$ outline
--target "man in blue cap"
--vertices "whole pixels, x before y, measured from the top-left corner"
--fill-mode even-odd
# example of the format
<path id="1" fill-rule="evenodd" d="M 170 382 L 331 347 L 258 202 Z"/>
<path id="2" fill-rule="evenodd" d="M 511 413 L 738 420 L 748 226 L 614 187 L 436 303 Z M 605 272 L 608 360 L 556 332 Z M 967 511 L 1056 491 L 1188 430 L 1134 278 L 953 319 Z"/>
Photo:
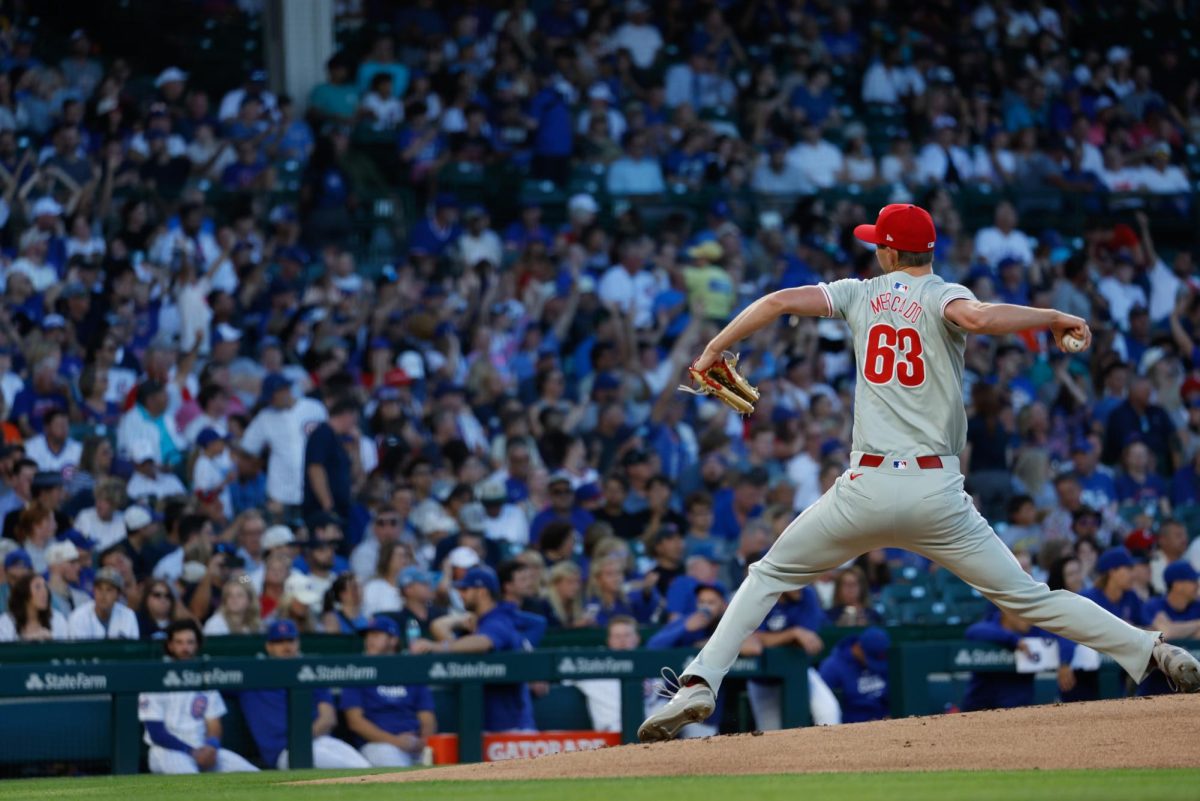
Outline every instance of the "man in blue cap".
<path id="1" fill-rule="evenodd" d="M 286 771 L 290 765 L 287 744 L 288 721 L 287 710 L 287 691 L 279 689 L 242 691 L 239 696 L 242 712 L 263 761 L 267 766 Z M 366 768 L 372 765 L 350 745 L 329 735 L 338 722 L 332 693 L 326 688 L 313 688 L 313 700 L 312 747 L 314 767 L 323 769 Z M 291 620 L 281 619 L 271 623 L 266 632 L 266 651 L 272 659 L 290 659 L 300 656 L 299 631 Z"/>
<path id="2" fill-rule="evenodd" d="M 842 722 L 850 723 L 884 719 L 889 717 L 888 674 L 888 652 L 891 642 L 885 630 L 871 626 L 858 635 L 842 639 L 831 654 L 821 665 L 819 673 L 824 682 L 840 697 Z"/>
<path id="3" fill-rule="evenodd" d="M 811 657 L 816 657 L 824 648 L 824 643 L 818 632 L 828 621 L 815 590 L 810 585 L 801 589 L 783 593 L 758 629 L 758 637 L 763 647 L 800 647 Z M 747 684 L 748 695 L 757 728 L 764 731 L 782 729 L 781 701 L 782 679 L 750 680 Z M 808 670 L 809 700 L 812 720 L 815 725 L 835 725 L 843 721 L 841 709 L 836 696 L 817 670 L 811 666 Z"/>
<path id="4" fill-rule="evenodd" d="M 723 582 L 722 568 L 726 565 L 719 555 L 715 542 L 703 541 L 695 544 L 689 549 L 685 562 L 685 574 L 674 579 L 669 585 L 665 600 L 666 610 L 671 620 L 689 615 L 696 609 L 696 589 L 701 585 Z"/>
<path id="5" fill-rule="evenodd" d="M 1163 582 L 1166 588 L 1166 595 L 1145 601 L 1143 615 L 1146 625 L 1162 630 L 1166 639 L 1194 639 L 1200 637 L 1200 599 L 1197 595 L 1199 573 L 1187 560 L 1179 560 L 1168 565 L 1163 572 Z"/>
<path id="6" fill-rule="evenodd" d="M 1026 706 L 1033 704 L 1035 674 L 1012 671 L 979 671 L 973 672 L 961 705 L 963 711 Z M 1070 654 L 1074 653 L 1073 643 L 1064 647 L 1065 641 L 1008 613 L 994 607 L 983 620 L 969 626 L 965 633 L 966 639 L 992 643 L 1016 651 L 1030 652 L 1025 637 L 1036 637 L 1059 640 L 1060 664 L 1070 664 Z"/>
<path id="7" fill-rule="evenodd" d="M 500 587 L 498 577 L 490 568 L 481 565 L 469 569 L 455 585 L 469 614 L 449 614 L 434 621 L 430 627 L 436 642 L 421 638 L 411 642 L 408 649 L 415 654 L 438 653 L 477 653 L 532 650 L 512 616 L 512 606 L 499 604 Z M 484 729 L 489 732 L 536 731 L 528 685 L 522 684 L 484 684 Z"/>
<path id="8" fill-rule="evenodd" d="M 391 685 L 370 687 L 348 687 L 343 689 L 340 702 L 348 727 L 359 738 L 359 751 L 374 767 L 408 767 L 419 762 L 429 736 L 437 732 L 433 698 L 427 685 Z M 395 655 L 399 642 L 401 629 L 391 617 L 377 616 L 370 620 L 364 632 L 364 654 L 368 656 Z"/>
<path id="9" fill-rule="evenodd" d="M 676 619 L 661 628 L 645 645 L 649 650 L 692 647 L 701 645 L 709 639 L 726 611 L 728 594 L 725 587 L 718 582 L 696 584 L 694 591 L 696 606 L 695 611 L 688 615 Z M 680 736 L 687 738 L 710 736 L 717 733 L 724 700 L 724 693 L 718 693 L 713 713 L 704 721 L 683 726 Z M 742 643 L 739 655 L 752 656 L 762 653 L 762 646 L 756 632 Z M 658 706 L 666 702 L 659 693 Z"/>
<path id="10" fill-rule="evenodd" d="M 17 547 L 5 554 L 3 563 L 4 571 L 4 581 L 0 585 L 0 609 L 8 610 L 8 601 L 12 586 L 22 578 L 33 572 L 32 560 L 28 552 L 21 548 Z M 6 539 L 5 542 L 16 544 L 13 540 Z"/>
<path id="11" fill-rule="evenodd" d="M 439 193 L 434 200 L 433 213 L 421 219 L 409 231 L 409 247 L 413 255 L 436 259 L 442 256 L 458 238 L 462 230 L 458 223 L 459 213 L 459 205 L 454 195 L 450 193 Z"/>
<path id="12" fill-rule="evenodd" d="M 1200 639 L 1200 600 L 1197 596 L 1200 574 L 1188 561 L 1180 560 L 1168 565 L 1163 572 L 1163 582 L 1167 589 L 1165 596 L 1152 598 L 1143 604 L 1143 618 L 1145 625 L 1162 632 L 1166 639 Z M 1138 688 L 1138 695 L 1158 695 L 1172 692 L 1162 672 L 1158 671 L 1151 674 Z"/>
<path id="13" fill-rule="evenodd" d="M 279 373 L 272 373 L 264 377 L 260 401 L 262 408 L 244 432 L 240 444 L 241 450 L 254 456 L 261 456 L 265 448 L 270 450 L 267 466 L 267 495 L 274 512 L 288 507 L 299 507 L 303 501 L 305 448 L 309 434 L 322 422 L 328 418 L 326 407 L 318 401 L 307 397 L 297 400 L 286 377 Z"/>
<path id="14" fill-rule="evenodd" d="M 1133 569 L 1134 562 L 1131 554 L 1125 547 L 1114 547 L 1103 552 L 1096 562 L 1096 572 L 1098 576 L 1094 586 L 1086 590 L 1081 594 L 1112 614 L 1132 625 L 1141 626 L 1143 622 L 1142 601 L 1133 588 Z"/>

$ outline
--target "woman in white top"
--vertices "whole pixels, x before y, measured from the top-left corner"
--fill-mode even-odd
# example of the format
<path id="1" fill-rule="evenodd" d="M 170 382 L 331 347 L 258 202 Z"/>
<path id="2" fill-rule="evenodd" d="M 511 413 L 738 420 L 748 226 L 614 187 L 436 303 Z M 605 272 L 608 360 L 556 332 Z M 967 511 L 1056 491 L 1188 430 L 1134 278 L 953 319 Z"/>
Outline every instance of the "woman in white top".
<path id="1" fill-rule="evenodd" d="M 127 533 L 123 515 L 119 513 L 119 508 L 125 496 L 123 481 L 113 476 L 101 480 L 96 486 L 94 491 L 95 505 L 84 509 L 77 514 L 74 523 L 75 529 L 95 542 L 97 552 L 102 551 L 126 538 Z"/>
<path id="2" fill-rule="evenodd" d="M 262 626 L 259 603 L 249 576 L 244 575 L 229 579 L 222 588 L 220 609 L 205 622 L 202 632 L 207 636 L 221 636 L 233 634 L 258 634 L 262 632 Z"/>
<path id="3" fill-rule="evenodd" d="M 63 640 L 67 638 L 67 622 L 65 617 L 51 606 L 49 587 L 42 575 L 32 574 L 18 580 L 12 588 L 9 600 L 9 611 L 0 617 L 0 642 Z"/>
<path id="4" fill-rule="evenodd" d="M 362 99 L 360 106 L 360 112 L 371 121 L 371 127 L 378 131 L 395 130 L 404 120 L 404 105 L 393 93 L 393 77 L 390 73 L 380 72 L 371 77 L 369 90 Z"/>
<path id="5" fill-rule="evenodd" d="M 865 137 L 865 130 L 853 132 L 846 141 L 843 168 L 843 177 L 846 182 L 865 187 L 871 187 L 876 184 L 878 173 L 875 158 L 866 144 Z"/>
<path id="6" fill-rule="evenodd" d="M 68 259 L 75 255 L 81 255 L 93 262 L 99 261 L 105 254 L 106 246 L 104 238 L 96 235 L 91 226 L 87 215 L 80 213 L 72 217 L 67 227 L 70 233 L 66 243 L 66 255 Z"/>
<path id="7" fill-rule="evenodd" d="M 410 549 L 406 544 L 398 542 L 389 542 L 380 546 L 376 567 L 376 575 L 364 586 L 362 612 L 368 619 L 377 613 L 399 611 L 403 605 L 397 583 L 400 572 L 414 562 Z"/>

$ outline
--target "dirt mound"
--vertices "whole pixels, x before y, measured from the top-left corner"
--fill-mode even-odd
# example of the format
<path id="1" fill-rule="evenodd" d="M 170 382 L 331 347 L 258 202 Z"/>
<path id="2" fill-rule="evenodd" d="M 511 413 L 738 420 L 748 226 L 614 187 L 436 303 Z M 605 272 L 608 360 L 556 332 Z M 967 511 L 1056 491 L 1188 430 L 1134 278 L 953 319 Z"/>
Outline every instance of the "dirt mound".
<path id="1" fill-rule="evenodd" d="M 319 782 L 391 782 L 465 780 L 479 781 L 653 776 L 970 769 L 1001 769 L 1175 768 L 1200 766 L 1200 751 L 1190 739 L 1173 743 L 1164 739 L 1164 732 L 1179 735 L 1195 731 L 1200 719 L 1200 696 L 1167 696 L 958 714 L 766 733 L 733 735 L 650 745 L 635 745 L 513 761 L 464 765 Z"/>

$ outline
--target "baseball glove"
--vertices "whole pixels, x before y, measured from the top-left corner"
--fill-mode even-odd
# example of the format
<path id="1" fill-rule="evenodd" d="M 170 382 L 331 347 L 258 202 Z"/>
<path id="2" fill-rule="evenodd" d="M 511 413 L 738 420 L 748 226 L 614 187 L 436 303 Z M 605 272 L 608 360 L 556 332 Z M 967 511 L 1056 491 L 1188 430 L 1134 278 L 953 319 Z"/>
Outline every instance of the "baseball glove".
<path id="1" fill-rule="evenodd" d="M 740 414 L 745 415 L 752 414 L 761 394 L 737 370 L 738 356 L 725 351 L 720 360 L 704 370 L 698 370 L 693 367 L 689 368 L 689 374 L 695 384 L 694 388 L 680 384 L 679 390 L 702 396 L 712 396 Z"/>

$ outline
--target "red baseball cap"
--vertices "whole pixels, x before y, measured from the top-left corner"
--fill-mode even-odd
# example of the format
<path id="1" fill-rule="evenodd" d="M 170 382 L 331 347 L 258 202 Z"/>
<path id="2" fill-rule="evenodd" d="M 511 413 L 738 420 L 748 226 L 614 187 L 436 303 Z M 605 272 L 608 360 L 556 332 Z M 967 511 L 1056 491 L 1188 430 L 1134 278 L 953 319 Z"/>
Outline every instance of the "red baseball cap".
<path id="1" fill-rule="evenodd" d="M 932 218 L 926 210 L 911 204 L 891 204 L 881 209 L 875 225 L 865 224 L 857 226 L 854 230 L 854 236 L 860 240 L 871 244 L 909 252 L 927 252 L 933 250 L 936 239 L 936 232 Z"/>

